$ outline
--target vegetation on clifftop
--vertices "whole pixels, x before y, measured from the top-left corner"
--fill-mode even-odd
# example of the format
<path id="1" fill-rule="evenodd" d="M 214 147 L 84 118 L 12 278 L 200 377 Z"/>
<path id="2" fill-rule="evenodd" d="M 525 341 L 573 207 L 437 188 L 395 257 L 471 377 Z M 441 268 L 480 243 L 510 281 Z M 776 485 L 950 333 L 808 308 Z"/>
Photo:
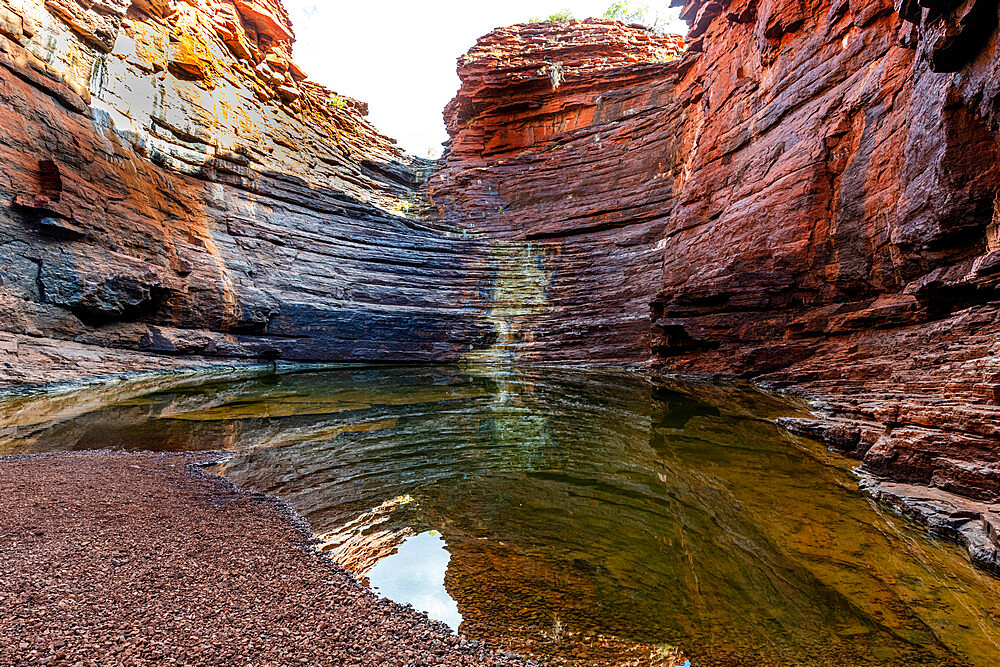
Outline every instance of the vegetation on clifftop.
<path id="1" fill-rule="evenodd" d="M 553 22 L 564 23 L 576 18 L 570 10 L 561 10 L 563 11 L 558 11 L 546 17 L 533 17 L 528 20 L 529 23 Z"/>
<path id="2" fill-rule="evenodd" d="M 670 22 L 668 0 L 660 0 L 652 2 L 636 2 L 632 0 L 622 0 L 612 3 L 600 18 L 619 21 L 626 24 L 638 24 L 661 33 L 666 32 Z M 541 23 L 546 22 L 565 23 L 577 18 L 570 10 L 561 10 L 546 17 L 536 16 L 529 19 L 528 23 Z"/>
<path id="3" fill-rule="evenodd" d="M 631 0 L 623 0 L 612 3 L 604 13 L 603 18 L 620 21 L 627 24 L 640 24 L 658 32 L 665 32 L 669 24 L 669 1 L 661 0 L 657 2 L 638 3 Z"/>

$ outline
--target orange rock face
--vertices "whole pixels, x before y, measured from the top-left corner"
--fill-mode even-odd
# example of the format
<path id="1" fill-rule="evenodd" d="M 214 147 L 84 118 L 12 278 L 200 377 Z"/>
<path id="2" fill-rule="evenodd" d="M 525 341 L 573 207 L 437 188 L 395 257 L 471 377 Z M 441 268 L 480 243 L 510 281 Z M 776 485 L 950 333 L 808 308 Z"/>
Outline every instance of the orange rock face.
<path id="1" fill-rule="evenodd" d="M 649 359 L 668 371 L 750 377 L 816 394 L 850 425 L 795 425 L 861 457 L 867 471 L 991 500 L 1000 495 L 998 302 L 1000 271 L 997 237 L 1000 184 L 1000 50 L 996 47 L 997 5 L 989 2 L 939 3 L 740 1 L 724 3 L 697 0 L 682 9 L 691 27 L 688 48 L 674 61 L 669 42 L 640 30 L 596 21 L 518 26 L 490 33 L 458 64 L 464 87 L 446 113 L 454 145 L 443 170 L 431 179 L 428 192 L 441 215 L 474 230 L 533 247 L 540 271 L 548 276 L 545 307 L 520 315 L 523 356 Z M 548 73 L 562 61 L 558 87 Z"/>
<path id="2" fill-rule="evenodd" d="M 97 2 L 8 0 L 0 4 L 0 282 L 0 383 L 42 383 L 85 375 L 164 367 L 163 354 L 180 365 L 204 363 L 204 359 L 456 360 L 492 329 L 478 322 L 480 283 L 489 279 L 480 241 L 442 233 L 405 216 L 419 208 L 418 176 L 429 164 L 410 158 L 365 120 L 366 105 L 311 83 L 291 60 L 292 30 L 278 1 Z"/>

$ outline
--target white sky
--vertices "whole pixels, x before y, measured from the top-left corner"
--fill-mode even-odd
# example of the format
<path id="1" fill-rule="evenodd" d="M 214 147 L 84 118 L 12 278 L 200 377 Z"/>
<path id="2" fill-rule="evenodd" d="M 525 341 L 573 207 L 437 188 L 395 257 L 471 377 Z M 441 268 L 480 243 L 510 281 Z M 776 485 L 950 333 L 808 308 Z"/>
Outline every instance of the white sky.
<path id="1" fill-rule="evenodd" d="M 296 31 L 295 60 L 312 79 L 340 93 L 370 103 L 370 119 L 380 131 L 397 139 L 406 151 L 422 157 L 440 153 L 440 144 L 447 139 L 442 116 L 445 105 L 453 98 L 459 86 L 455 63 L 479 38 L 494 28 L 528 21 L 532 16 L 547 16 L 559 10 L 570 10 L 578 18 L 602 15 L 613 0 L 424 0 L 371 0 L 364 2 L 337 0 L 284 0 Z M 669 28 L 673 32 L 686 33 L 686 26 L 676 18 Z M 666 7 L 667 0 L 651 3 Z M 673 18 L 679 10 L 670 10 Z"/>

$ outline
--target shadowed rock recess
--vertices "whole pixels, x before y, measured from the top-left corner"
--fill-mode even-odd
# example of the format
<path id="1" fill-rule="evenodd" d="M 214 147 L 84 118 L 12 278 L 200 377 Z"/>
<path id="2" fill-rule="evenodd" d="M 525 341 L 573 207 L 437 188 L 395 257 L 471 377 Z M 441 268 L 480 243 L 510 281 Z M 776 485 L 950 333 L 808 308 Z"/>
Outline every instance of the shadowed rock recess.
<path id="1" fill-rule="evenodd" d="M 278 0 L 3 0 L 0 17 L 0 384 L 25 386 L 138 369 L 201 366 L 213 360 L 390 361 L 559 361 L 652 364 L 668 372 L 741 376 L 815 396 L 825 416 L 782 423 L 863 460 L 866 487 L 968 544 L 978 562 L 999 572 L 994 505 L 1000 497 L 1000 161 L 1000 56 L 996 0 L 745 0 L 688 2 L 681 11 L 691 28 L 686 40 L 604 20 L 523 25 L 493 31 L 458 61 L 463 88 L 445 111 L 451 146 L 439 165 L 409 157 L 365 121 L 365 105 L 312 84 L 290 58 L 294 32 Z"/>

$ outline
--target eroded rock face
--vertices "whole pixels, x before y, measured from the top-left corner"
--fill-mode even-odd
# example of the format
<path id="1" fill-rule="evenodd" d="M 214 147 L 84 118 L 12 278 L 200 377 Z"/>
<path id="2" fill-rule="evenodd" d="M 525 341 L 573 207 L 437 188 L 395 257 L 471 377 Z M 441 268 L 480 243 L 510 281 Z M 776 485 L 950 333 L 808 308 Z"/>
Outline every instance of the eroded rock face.
<path id="1" fill-rule="evenodd" d="M 769 37 L 761 20 L 794 23 L 783 3 L 759 9 L 756 23 L 734 23 L 721 14 L 708 29 L 685 79 L 696 76 L 709 93 L 691 176 L 684 185 L 686 203 L 671 213 L 680 232 L 684 259 L 668 263 L 653 313 L 704 345 L 698 354 L 677 354 L 666 335 L 656 351 L 667 366 L 687 370 L 723 367 L 785 385 L 805 386 L 827 397 L 833 408 L 867 424 L 856 452 L 870 472 L 990 499 L 1000 493 L 996 420 L 1000 356 L 996 341 L 998 301 L 995 248 L 990 238 L 1000 184 L 997 155 L 1000 144 L 1000 55 L 996 48 L 997 4 L 968 2 L 922 6 L 919 12 L 877 3 L 814 3 L 805 7 L 810 18 L 800 28 Z M 726 87 L 718 69 L 733 44 L 741 45 L 734 64 L 750 81 Z M 742 300 L 750 267 L 756 299 Z"/>
<path id="2" fill-rule="evenodd" d="M 493 300 L 492 314 L 502 334 L 497 347 L 505 354 L 531 360 L 578 359 L 633 362 L 649 360 L 648 303 L 660 285 L 666 227 L 662 212 L 672 201 L 672 181 L 662 170 L 677 149 L 676 123 L 666 114 L 651 115 L 670 95 L 649 82 L 676 77 L 676 62 L 683 48 L 683 39 L 609 21 L 591 20 L 566 24 L 531 24 L 497 30 L 485 37 L 458 63 L 463 88 L 444 113 L 453 141 L 444 167 L 429 180 L 428 192 L 440 215 L 451 223 L 494 239 L 494 254 L 500 262 L 531 256 L 541 287 L 533 292 L 520 287 Z"/>
<path id="3" fill-rule="evenodd" d="M 420 206 L 416 188 L 429 163 L 413 160 L 365 121 L 366 105 L 309 82 L 291 59 L 293 33 L 282 5 L 274 0 L 175 2 L 108 2 L 7 0 L 0 11 L 0 275 L 0 328 L 17 354 L 0 356 L 0 378 L 4 383 L 43 382 L 71 377 L 81 346 L 109 359 L 108 372 L 119 372 L 115 350 L 181 356 L 307 360 L 455 360 L 494 332 L 476 319 L 486 312 L 479 295 L 492 269 L 482 260 L 482 242 L 459 238 L 406 217 L 403 212 Z M 164 365 L 150 356 L 148 367 Z"/>
<path id="4" fill-rule="evenodd" d="M 650 359 L 669 372 L 739 375 L 811 392 L 850 422 L 811 429 L 818 433 L 853 433 L 849 447 L 870 472 L 992 500 L 1000 494 L 1000 450 L 997 430 L 1000 390 L 998 210 L 1000 130 L 1000 56 L 996 35 L 997 3 L 892 3 L 881 1 L 697 0 L 682 8 L 692 40 L 679 60 L 659 62 L 672 48 L 640 30 L 597 21 L 524 26 L 494 31 L 458 63 L 464 87 L 445 115 L 454 141 L 445 167 L 428 185 L 440 214 L 476 230 L 536 248 L 539 271 L 549 273 L 545 305 L 520 318 L 523 356 L 545 358 L 562 354 Z M 577 40 L 597 44 L 593 60 L 573 61 Z M 549 72 L 563 61 L 558 87 Z"/>

